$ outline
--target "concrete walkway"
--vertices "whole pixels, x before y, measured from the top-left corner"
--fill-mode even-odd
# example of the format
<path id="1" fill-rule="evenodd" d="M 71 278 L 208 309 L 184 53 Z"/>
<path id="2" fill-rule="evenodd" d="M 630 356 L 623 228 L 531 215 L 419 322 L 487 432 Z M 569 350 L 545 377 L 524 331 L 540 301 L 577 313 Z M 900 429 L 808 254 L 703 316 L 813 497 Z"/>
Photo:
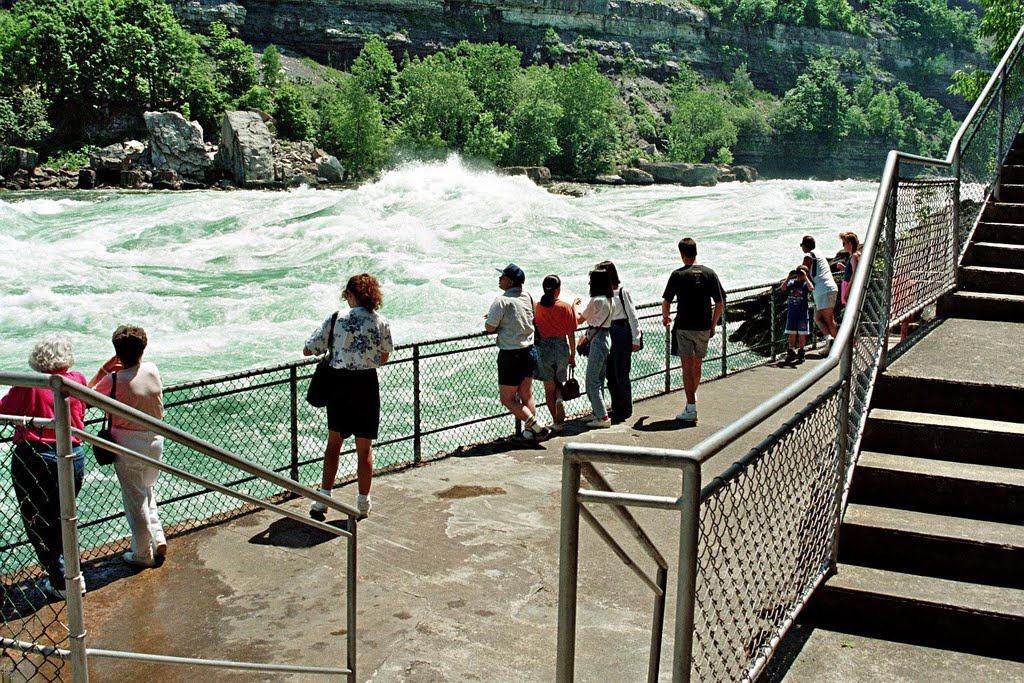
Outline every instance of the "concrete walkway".
<path id="1" fill-rule="evenodd" d="M 673 448 L 688 448 L 772 395 L 816 362 L 799 369 L 764 366 L 703 385 L 699 394 L 700 424 L 687 429 L 673 419 L 684 403 L 679 393 L 640 402 L 630 423 L 592 432 L 575 423 L 569 433 L 533 448 L 501 442 L 375 480 L 373 515 L 359 525 L 359 647 L 357 667 L 359 681 L 432 683 L 446 681 L 552 681 L 555 671 L 561 460 L 562 448 L 569 440 Z M 85 603 L 89 646 L 177 655 L 333 666 L 344 666 L 344 541 L 261 511 L 220 526 L 173 539 L 165 566 L 135 574 L 118 568 L 118 578 L 97 586 L 91 577 Z M 582 528 L 577 671 L 578 681 L 636 681 L 645 679 L 653 596 L 586 525 Z M 164 681 L 225 680 L 317 680 L 313 677 L 247 674 L 92 659 L 91 674 L 99 681 L 133 681 L 145 676 Z M 636 510 L 636 515 L 669 560 L 669 610 L 661 678 L 669 678 L 678 516 L 660 511 Z M 679 476 L 660 470 L 604 467 L 602 471 L 617 489 L 664 495 L 679 492 Z M 725 468 L 790 415 L 776 415 L 752 437 L 734 445 L 704 466 L 705 481 Z M 632 544 L 624 543 L 636 560 L 653 574 L 652 564 Z M 623 543 L 629 535 L 598 511 Z M 336 492 L 354 500 L 354 486 Z M 809 401 L 825 384 L 805 396 Z"/>

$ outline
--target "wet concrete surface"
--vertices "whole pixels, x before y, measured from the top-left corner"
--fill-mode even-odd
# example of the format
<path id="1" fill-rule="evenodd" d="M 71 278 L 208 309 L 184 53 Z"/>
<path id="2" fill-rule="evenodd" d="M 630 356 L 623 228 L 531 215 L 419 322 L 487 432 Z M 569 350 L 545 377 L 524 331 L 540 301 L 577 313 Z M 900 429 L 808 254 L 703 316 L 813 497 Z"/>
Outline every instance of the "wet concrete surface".
<path id="1" fill-rule="evenodd" d="M 555 674 L 560 499 L 562 447 L 571 440 L 683 449 L 694 445 L 796 379 L 799 370 L 764 366 L 703 385 L 698 395 L 700 423 L 688 428 L 673 419 L 684 403 L 681 392 L 637 403 L 632 420 L 605 430 L 588 430 L 578 420 L 564 434 L 536 446 L 499 442 L 412 469 L 375 478 L 372 515 L 358 525 L 358 681 L 428 683 L 454 681 L 551 681 Z M 88 646 L 183 656 L 326 666 L 345 665 L 345 541 L 267 512 L 256 512 L 224 524 L 171 539 L 167 562 L 159 568 L 122 574 L 91 587 L 85 601 Z M 650 591 L 584 524 L 581 533 L 576 681 L 636 681 L 645 679 L 654 598 Z M 90 669 L 94 681 L 327 680 L 313 675 L 257 674 L 92 658 Z M 662 659 L 662 680 L 670 676 L 678 514 L 637 508 L 635 514 L 669 562 L 669 605 Z M 673 496 L 681 489 L 677 472 L 625 466 L 602 466 L 601 470 L 617 490 Z M 719 473 L 791 415 L 780 414 L 703 466 L 704 481 Z M 654 574 L 653 564 L 605 509 L 595 511 L 647 573 Z M 334 495 L 355 500 L 354 485 L 338 489 Z M 827 386 L 827 379 L 805 396 L 808 401 Z M 295 500 L 287 504 L 303 510 L 307 505 Z"/>

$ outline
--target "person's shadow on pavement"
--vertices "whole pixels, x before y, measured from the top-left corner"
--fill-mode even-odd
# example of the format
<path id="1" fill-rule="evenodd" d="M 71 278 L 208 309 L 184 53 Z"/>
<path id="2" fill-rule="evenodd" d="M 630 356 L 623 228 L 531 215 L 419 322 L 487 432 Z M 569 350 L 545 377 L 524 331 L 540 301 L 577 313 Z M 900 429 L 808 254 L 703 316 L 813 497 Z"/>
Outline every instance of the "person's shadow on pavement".
<path id="1" fill-rule="evenodd" d="M 647 432 L 655 432 L 674 431 L 682 429 L 687 429 L 696 427 L 696 422 L 686 422 L 675 419 L 662 420 L 658 420 L 648 423 L 646 421 L 650 416 L 643 416 L 636 421 L 632 428 L 638 431 Z"/>

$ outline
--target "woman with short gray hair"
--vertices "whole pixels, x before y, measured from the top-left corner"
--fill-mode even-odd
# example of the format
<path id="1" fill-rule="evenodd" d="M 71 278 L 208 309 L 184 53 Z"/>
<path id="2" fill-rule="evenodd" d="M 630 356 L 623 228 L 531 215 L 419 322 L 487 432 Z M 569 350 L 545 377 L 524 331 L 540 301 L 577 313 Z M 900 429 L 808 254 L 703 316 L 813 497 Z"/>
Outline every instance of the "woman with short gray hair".
<path id="1" fill-rule="evenodd" d="M 14 445 L 11 463 L 11 476 L 26 534 L 36 553 L 40 566 L 46 574 L 42 588 L 50 597 L 65 599 L 64 562 L 62 544 L 55 430 L 18 426 L 12 440 Z M 69 337 L 62 333 L 50 333 L 42 336 L 33 347 L 28 359 L 29 367 L 38 372 L 60 376 L 83 385 L 87 382 L 82 374 L 70 369 L 74 363 L 73 345 Z M 15 387 L 0 400 L 0 414 L 16 415 L 49 419 L 54 417 L 53 392 L 48 388 Z M 75 494 L 80 490 L 84 475 L 84 451 L 79 438 L 72 437 Z M 69 398 L 71 428 L 84 429 L 85 404 L 79 399 Z"/>

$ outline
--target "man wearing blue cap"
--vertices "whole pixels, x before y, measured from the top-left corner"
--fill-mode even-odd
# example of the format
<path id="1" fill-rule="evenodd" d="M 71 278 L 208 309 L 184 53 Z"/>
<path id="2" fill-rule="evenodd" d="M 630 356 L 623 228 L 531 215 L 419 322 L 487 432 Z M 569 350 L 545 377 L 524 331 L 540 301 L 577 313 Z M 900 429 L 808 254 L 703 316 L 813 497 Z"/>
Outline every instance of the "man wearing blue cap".
<path id="1" fill-rule="evenodd" d="M 522 290 L 526 277 L 524 271 L 513 262 L 498 271 L 501 275 L 498 284 L 504 293 L 493 301 L 486 319 L 485 330 L 497 333 L 498 359 L 498 382 L 501 403 L 515 416 L 524 423 L 523 436 L 528 439 L 544 438 L 550 434 L 550 428 L 537 420 L 536 407 L 532 393 L 532 378 L 536 359 L 534 347 L 534 308 L 532 296 Z"/>

